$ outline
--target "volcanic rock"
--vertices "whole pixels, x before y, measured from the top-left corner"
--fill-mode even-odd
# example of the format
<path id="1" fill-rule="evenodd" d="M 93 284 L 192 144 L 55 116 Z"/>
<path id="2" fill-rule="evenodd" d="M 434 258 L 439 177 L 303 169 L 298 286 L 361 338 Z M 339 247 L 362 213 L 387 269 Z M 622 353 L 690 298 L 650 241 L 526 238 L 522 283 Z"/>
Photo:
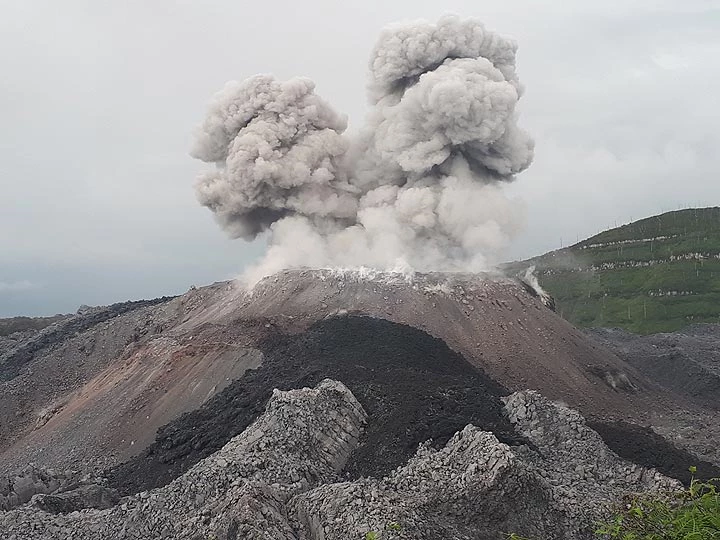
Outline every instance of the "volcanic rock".
<path id="1" fill-rule="evenodd" d="M 12 474 L 31 461 L 41 467 L 82 469 L 84 473 L 102 470 L 139 455 L 152 444 L 157 429 L 217 397 L 233 382 L 261 367 L 267 357 L 279 362 L 281 344 L 298 335 L 298 348 L 303 348 L 302 335 L 316 323 L 330 317 L 353 315 L 367 316 L 413 327 L 441 340 L 484 377 L 483 392 L 497 398 L 502 392 L 489 391 L 488 379 L 508 392 L 534 389 L 550 399 L 562 400 L 592 420 L 684 429 L 682 439 L 675 437 L 672 442 L 712 460 L 714 455 L 705 448 L 717 439 L 716 429 L 706 423 L 708 408 L 684 395 L 681 388 L 669 390 L 568 324 L 518 281 L 494 275 L 448 274 L 399 274 L 306 270 L 293 270 L 266 278 L 250 292 L 230 282 L 192 290 L 179 298 L 90 310 L 44 330 L 4 355 L 0 367 L 4 379 L 0 387 L 0 474 Z M 189 452 L 177 436 L 170 446 L 193 459 L 172 458 L 177 475 L 224 444 L 256 418 L 271 387 L 293 388 L 267 377 L 256 393 L 245 393 L 246 413 L 233 422 L 234 432 L 192 441 L 198 447 Z M 429 437 L 443 444 L 478 409 L 468 405 L 482 398 L 463 392 L 448 399 L 428 394 L 432 407 L 450 405 L 464 411 L 447 424 L 438 421 L 444 412 L 415 432 L 414 438 Z M 357 390 L 363 384 L 334 371 L 330 360 L 304 378 L 290 358 L 299 385 L 315 384 L 325 376 L 346 380 L 362 401 L 373 393 Z M 400 464 L 413 450 L 393 454 L 392 468 Z M 504 440 L 501 429 L 480 425 Z M 398 386 L 397 403 L 406 399 Z M 694 434 L 707 434 L 708 440 L 698 440 Z"/>
<path id="2" fill-rule="evenodd" d="M 406 462 L 415 452 L 420 443 L 431 441 L 434 447 L 441 447 L 459 430 L 471 423 L 496 435 L 503 443 L 516 444 L 524 442 L 504 415 L 501 397 L 510 393 L 452 350 L 442 341 L 414 328 L 371 317 L 344 316 L 325 319 L 314 324 L 307 331 L 289 335 L 274 335 L 260 345 L 264 352 L 263 365 L 249 371 L 197 410 L 186 414 L 161 429 L 155 442 L 144 451 L 108 472 L 110 484 L 126 495 L 164 485 L 219 448 L 242 431 L 263 412 L 265 403 L 275 388 L 286 390 L 316 385 L 327 376 L 345 382 L 368 414 L 368 425 L 345 470 L 346 477 L 382 476 Z"/>
<path id="3" fill-rule="evenodd" d="M 283 507 L 293 495 L 336 479 L 357 442 L 366 415 L 360 405 L 342 384 L 327 379 L 312 389 L 273 393 L 265 414 L 239 436 L 166 487 L 122 500 L 121 504 L 104 511 L 89 510 L 63 515 L 54 515 L 26 507 L 0 514 L 0 532 L 4 538 L 16 540 L 53 538 L 58 539 L 89 540 L 143 538 L 241 538 L 296 539 Z"/>
<path id="4" fill-rule="evenodd" d="M 562 540 L 590 539 L 593 521 L 606 515 L 610 505 L 626 492 L 678 488 L 680 484 L 654 471 L 634 466 L 616 457 L 584 423 L 582 416 L 533 392 L 516 393 L 505 399 L 507 416 L 532 438 L 537 450 L 527 446 L 513 450 L 489 433 L 467 425 L 438 451 L 423 445 L 409 462 L 383 478 L 360 479 L 353 482 L 338 482 L 340 472 L 358 442 L 366 414 L 348 389 L 339 382 L 324 380 L 316 388 L 273 393 L 265 413 L 240 435 L 167 486 L 126 498 L 113 508 L 54 515 L 26 507 L 0 514 L 0 530 L 8 539 L 21 540 L 48 538 L 81 540 L 168 537 L 182 539 L 199 538 L 336 539 L 359 538 L 371 531 L 382 532 L 382 538 L 434 539 L 439 537 L 497 539 L 509 531 Z"/>

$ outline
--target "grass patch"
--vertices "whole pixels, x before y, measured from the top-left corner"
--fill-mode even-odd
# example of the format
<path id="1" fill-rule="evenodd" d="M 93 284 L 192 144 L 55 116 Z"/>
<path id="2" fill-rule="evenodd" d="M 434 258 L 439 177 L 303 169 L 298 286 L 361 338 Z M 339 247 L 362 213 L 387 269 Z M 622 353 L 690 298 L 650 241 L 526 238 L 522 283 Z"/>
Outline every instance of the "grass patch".
<path id="1" fill-rule="evenodd" d="M 719 480 L 699 481 L 695 478 L 696 468 L 691 466 L 690 471 L 693 476 L 689 487 L 681 491 L 666 493 L 652 493 L 630 496 L 614 513 L 608 521 L 600 523 L 594 532 L 596 537 L 605 540 L 617 539 L 622 540 L 720 540 L 720 494 L 717 487 Z M 506 534 L 507 540 L 530 540 L 515 533 Z"/>
<path id="2" fill-rule="evenodd" d="M 597 537 L 605 539 L 639 540 L 720 540 L 720 496 L 714 483 L 697 481 L 693 478 L 690 487 L 678 493 L 636 496 L 630 499 L 624 508 L 609 521 L 602 524 L 596 531 Z"/>

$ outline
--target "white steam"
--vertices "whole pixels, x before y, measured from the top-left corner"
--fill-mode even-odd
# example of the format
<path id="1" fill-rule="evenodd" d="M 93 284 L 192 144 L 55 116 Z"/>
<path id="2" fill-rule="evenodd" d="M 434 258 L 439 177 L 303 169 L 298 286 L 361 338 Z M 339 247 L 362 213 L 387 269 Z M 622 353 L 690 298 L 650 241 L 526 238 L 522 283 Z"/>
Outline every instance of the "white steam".
<path id="1" fill-rule="evenodd" d="M 217 170 L 199 177 L 197 196 L 231 235 L 250 239 L 269 228 L 269 248 L 261 263 L 246 276 L 251 282 L 280 269 L 299 266 L 431 270 L 483 270 L 492 265 L 494 256 L 522 226 L 522 207 L 505 196 L 500 185 L 530 165 L 534 141 L 518 126 L 515 108 L 522 91 L 515 70 L 516 43 L 486 30 L 480 22 L 449 16 L 434 24 L 423 22 L 392 26 L 383 31 L 371 57 L 370 99 L 374 106 L 356 141 L 343 136 L 347 121 L 314 93 L 314 83 L 304 78 L 279 83 L 270 76 L 257 76 L 241 83 L 229 83 L 215 98 L 198 133 L 192 156 L 218 164 Z"/>

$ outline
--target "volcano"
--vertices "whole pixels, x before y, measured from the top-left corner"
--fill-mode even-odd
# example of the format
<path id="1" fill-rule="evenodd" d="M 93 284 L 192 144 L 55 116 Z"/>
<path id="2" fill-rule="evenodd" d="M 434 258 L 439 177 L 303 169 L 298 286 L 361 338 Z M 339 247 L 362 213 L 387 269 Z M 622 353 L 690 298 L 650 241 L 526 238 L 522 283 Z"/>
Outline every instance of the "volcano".
<path id="1" fill-rule="evenodd" d="M 410 344 L 424 334 L 440 341 L 467 366 L 497 386 L 496 395 L 530 388 L 553 400 L 561 400 L 592 419 L 605 422 L 621 421 L 650 426 L 656 419 L 687 410 L 687 421 L 705 412 L 680 393 L 669 392 L 578 330 L 547 308 L 539 297 L 517 280 L 491 275 L 440 273 L 406 275 L 389 273 L 292 270 L 266 278 L 248 292 L 232 281 L 192 289 L 181 297 L 117 308 L 97 309 L 58 323 L 5 353 L 1 365 L 4 379 L 0 399 L 4 413 L 0 425 L 2 473 L 11 473 L 31 462 L 43 467 L 103 470 L 138 455 L 153 442 L 158 428 L 207 402 L 251 370 L 260 370 L 269 357 L 280 363 L 277 351 L 294 338 L 299 339 L 320 322 L 350 316 L 391 322 L 419 331 L 403 339 Z M 367 341 L 362 345 L 370 359 L 380 344 Z M 287 387 L 290 382 L 277 378 L 275 387 Z M 421 357 L 425 348 L 416 345 L 415 354 Z M 259 400 L 256 415 L 265 404 Z"/>
<path id="2" fill-rule="evenodd" d="M 31 500 L 44 511 L 65 512 L 88 507 L 107 508 L 122 500 L 168 489 L 192 475 L 263 419 L 276 392 L 323 386 L 325 380 L 338 381 L 362 410 L 363 422 L 352 428 L 351 447 L 332 477 L 354 484 L 416 470 L 419 448 L 442 453 L 468 437 L 480 437 L 486 445 L 500 444 L 510 462 L 543 459 L 542 467 L 552 467 L 547 430 L 565 430 L 565 406 L 579 411 L 568 427 L 587 448 L 556 460 L 578 460 L 577 469 L 602 467 L 602 479 L 636 469 L 646 480 L 659 473 L 688 482 L 690 465 L 706 478 L 720 474 L 713 452 L 707 452 L 709 419 L 716 411 L 706 408 L 680 384 L 671 388 L 640 363 L 623 360 L 593 336 L 576 329 L 548 307 L 549 300 L 525 282 L 495 274 L 432 273 L 422 274 L 298 269 L 267 277 L 249 291 L 232 281 L 192 289 L 182 296 L 85 310 L 20 341 L 0 358 L 0 432 L 0 504 L 8 509 Z M 582 455 L 599 444 L 612 457 L 611 462 L 584 464 Z M 553 420 L 538 432 L 544 420 L 525 421 L 531 407 L 547 410 Z M 321 513 L 330 512 L 309 495 L 303 504 Z M 541 501 L 545 489 L 526 479 Z M 349 495 L 328 487 L 338 501 Z M 696 426 L 702 437 L 692 438 L 688 426 Z"/>

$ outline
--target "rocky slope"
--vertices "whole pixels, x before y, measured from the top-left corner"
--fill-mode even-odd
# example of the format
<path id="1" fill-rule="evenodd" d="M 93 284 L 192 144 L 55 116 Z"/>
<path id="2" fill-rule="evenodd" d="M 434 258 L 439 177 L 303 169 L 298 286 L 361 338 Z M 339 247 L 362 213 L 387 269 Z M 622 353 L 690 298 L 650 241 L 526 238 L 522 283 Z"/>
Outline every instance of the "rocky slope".
<path id="1" fill-rule="evenodd" d="M 0 475 L 14 473 L 30 462 L 54 468 L 87 469 L 89 464 L 100 466 L 125 459 L 151 442 L 157 429 L 183 412 L 194 409 L 248 368 L 258 365 L 261 355 L 255 350 L 232 345 L 192 343 L 192 335 L 180 342 L 167 334 L 167 330 L 180 322 L 186 315 L 183 299 L 160 299 L 156 301 L 128 303 L 90 310 L 47 328 L 20 343 L 0 357 L 0 414 Z"/>
<path id="2" fill-rule="evenodd" d="M 614 352 L 625 361 L 634 366 L 669 391 L 685 394 L 704 406 L 714 409 L 720 409 L 720 325 L 712 324 L 692 325 L 681 331 L 640 336 L 620 329 L 591 329 L 586 332 L 589 336 Z"/>
<path id="3" fill-rule="evenodd" d="M 265 355 L 262 365 L 247 373 L 197 410 L 182 416 L 161 429 L 155 442 L 142 453 L 113 469 L 109 475 L 111 485 L 126 494 L 163 485 L 178 476 L 201 459 L 221 447 L 256 419 L 275 388 L 285 390 L 315 385 L 328 376 L 345 382 L 368 413 L 368 424 L 359 447 L 344 470 L 348 477 L 381 476 L 403 463 L 413 454 L 419 444 L 430 440 L 436 446 L 445 444 L 454 433 L 470 423 L 492 432 L 503 442 L 514 445 L 521 440 L 503 414 L 501 398 L 509 392 L 452 350 L 442 341 L 414 328 L 380 319 L 343 315 L 320 321 L 306 331 L 295 335 L 276 336 L 262 344 Z"/>
<path id="4" fill-rule="evenodd" d="M 208 325 L 230 325 L 240 320 L 267 320 L 275 329 L 287 333 L 295 333 L 306 329 L 317 320 L 335 314 L 362 314 L 412 326 L 443 340 L 472 364 L 486 371 L 490 377 L 513 390 L 532 388 L 553 399 L 563 399 L 587 413 L 626 416 L 631 408 L 642 414 L 647 412 L 652 394 L 652 409 L 668 401 L 637 372 L 610 352 L 597 345 L 549 309 L 517 281 L 499 276 L 462 274 L 368 275 L 351 272 L 308 271 L 284 271 L 259 283 L 250 295 L 239 289 L 202 291 L 205 296 L 203 304 L 187 322 L 178 326 L 176 331 L 192 332 Z"/>
<path id="5" fill-rule="evenodd" d="M 680 484 L 655 472 L 626 463 L 609 450 L 578 413 L 532 392 L 515 393 L 504 400 L 507 417 L 531 443 L 512 450 L 489 433 L 469 425 L 455 435 L 438 451 L 423 445 L 412 459 L 386 476 L 339 483 L 340 473 L 358 445 L 367 414 L 349 390 L 339 382 L 324 380 L 314 389 L 274 392 L 263 415 L 241 434 L 167 486 L 128 497 L 110 509 L 52 514 L 31 505 L 0 514 L 0 531 L 10 540 L 40 539 L 207 538 L 338 539 L 361 538 L 371 530 L 382 534 L 382 538 L 464 538 L 497 539 L 508 530 L 540 538 L 590 539 L 593 521 L 603 517 L 611 503 L 627 492 L 677 488 Z"/>
<path id="6" fill-rule="evenodd" d="M 228 282 L 193 290 L 180 297 L 147 304 L 120 305 L 99 312 L 82 314 L 49 328 L 4 355 L 0 363 L 0 411 L 15 411 L 0 414 L 0 474 L 13 474 L 31 462 L 41 467 L 98 471 L 137 456 L 152 443 L 158 428 L 197 408 L 272 355 L 293 336 L 302 337 L 314 323 L 337 314 L 365 315 L 413 327 L 445 342 L 450 349 L 507 391 L 534 389 L 551 399 L 561 399 L 596 421 L 627 421 L 648 426 L 681 410 L 674 422 L 689 427 L 704 418 L 705 408 L 679 392 L 670 392 L 604 347 L 591 340 L 546 307 L 538 297 L 515 280 L 494 276 L 451 274 L 404 275 L 300 270 L 284 272 L 263 281 L 249 293 Z M 238 432 L 198 443 L 193 459 L 204 457 Z M 306 384 L 317 382 L 318 377 L 333 376 L 326 363 Z M 263 393 L 272 385 L 290 389 L 281 380 L 266 379 Z M 693 450 L 693 438 L 684 438 L 677 443 Z M 245 417 L 248 423 L 258 414 L 257 410 Z M 256 398 L 268 397 L 258 390 Z"/>
<path id="7" fill-rule="evenodd" d="M 692 446 L 695 453 L 707 460 L 720 464 L 720 450 L 717 428 L 720 424 L 720 325 L 712 324 L 691 325 L 682 331 L 641 336 L 632 334 L 620 329 L 590 329 L 585 333 L 604 347 L 612 351 L 625 361 L 643 373 L 668 392 L 681 394 L 702 407 L 703 414 L 696 413 L 693 422 L 686 422 L 688 415 L 683 411 L 670 411 L 653 419 L 653 429 L 682 446 L 688 438 L 693 440 Z"/>
<path id="8" fill-rule="evenodd" d="M 14 538 L 355 538 L 373 530 L 388 538 L 494 538 L 509 530 L 537 538 L 587 538 L 588 526 L 627 491 L 676 487 L 693 464 L 702 478 L 720 476 L 719 427 L 712 380 L 696 386 L 667 375 L 677 359 L 705 374 L 716 373 L 709 327 L 678 340 L 672 348 L 696 351 L 664 364 L 636 353 L 662 350 L 662 338 L 649 344 L 615 332 L 582 333 L 554 313 L 532 287 L 502 276 L 450 274 L 384 274 L 299 270 L 279 273 L 246 292 L 232 283 L 220 283 L 176 297 L 87 310 L 18 341 L 0 357 L 0 510 L 0 538 Z"/>
<path id="9" fill-rule="evenodd" d="M 2 356 L 9 350 L 15 347 L 19 342 L 27 340 L 40 330 L 70 317 L 70 315 L 57 315 L 49 317 L 26 317 L 22 316 L 7 318 L 0 318 L 0 356 Z"/>
<path id="10" fill-rule="evenodd" d="M 527 443 L 526 437 L 516 431 L 503 412 L 503 398 L 511 393 L 440 341 L 417 329 L 380 319 L 345 315 L 322 320 L 300 333 L 269 339 L 261 345 L 265 355 L 262 365 L 247 373 L 197 410 L 184 415 L 161 429 L 155 442 L 143 452 L 109 471 L 109 484 L 125 495 L 163 485 L 172 480 L 241 432 L 258 416 L 274 388 L 289 389 L 315 385 L 326 377 L 343 380 L 368 413 L 368 423 L 359 447 L 347 465 L 344 474 L 348 479 L 366 476 L 381 477 L 410 458 L 419 444 L 428 441 L 435 448 L 442 446 L 458 431 L 470 423 L 491 433 L 501 441 L 512 446 Z M 613 429 L 610 444 L 630 460 L 682 478 L 686 477 L 689 465 L 698 465 L 706 476 L 720 475 L 720 469 L 706 472 L 698 459 L 674 449 L 662 440 L 652 440 L 636 426 L 625 424 L 621 426 L 601 422 L 595 427 L 603 432 Z"/>

